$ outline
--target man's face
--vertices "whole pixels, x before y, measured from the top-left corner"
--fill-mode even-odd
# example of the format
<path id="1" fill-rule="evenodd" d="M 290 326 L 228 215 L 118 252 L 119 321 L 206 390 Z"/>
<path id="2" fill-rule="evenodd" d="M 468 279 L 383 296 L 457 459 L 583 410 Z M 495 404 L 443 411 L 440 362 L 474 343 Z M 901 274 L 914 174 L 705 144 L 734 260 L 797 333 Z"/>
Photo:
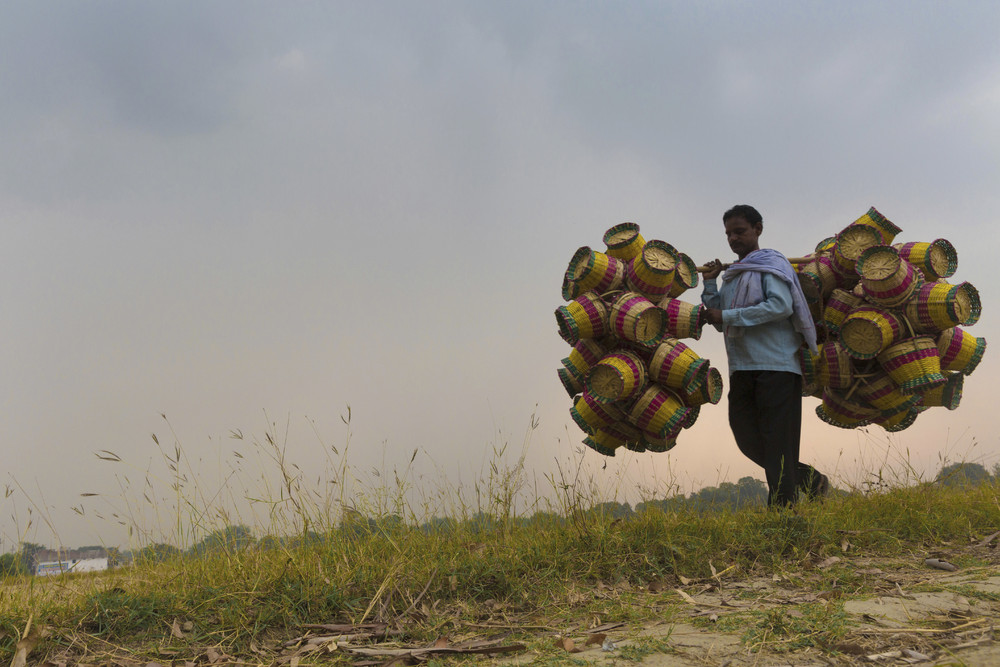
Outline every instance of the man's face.
<path id="1" fill-rule="evenodd" d="M 750 253 L 758 249 L 758 239 L 762 232 L 762 224 L 751 225 L 743 217 L 732 217 L 724 222 L 727 239 L 731 249 L 741 260 Z"/>

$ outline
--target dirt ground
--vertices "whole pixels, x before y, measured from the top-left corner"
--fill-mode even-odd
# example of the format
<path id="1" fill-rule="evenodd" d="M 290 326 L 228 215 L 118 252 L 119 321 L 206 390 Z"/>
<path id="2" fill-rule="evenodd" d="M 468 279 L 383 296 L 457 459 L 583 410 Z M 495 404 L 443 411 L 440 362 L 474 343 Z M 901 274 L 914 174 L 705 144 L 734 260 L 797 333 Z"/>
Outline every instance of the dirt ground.
<path id="1" fill-rule="evenodd" d="M 694 582 L 663 592 L 683 601 L 684 610 L 670 621 L 637 628 L 602 629 L 604 641 L 587 646 L 584 634 L 573 644 L 572 663 L 598 666 L 636 664 L 654 667 L 758 665 L 762 666 L 895 665 L 939 665 L 1000 666 L 1000 642 L 996 641 L 995 627 L 1000 617 L 1000 552 L 995 541 L 941 554 L 918 554 L 908 559 L 879 560 L 844 556 L 816 564 L 814 571 L 727 583 L 724 577 L 714 582 Z M 805 617 L 826 606 L 837 609 L 830 626 L 814 625 L 809 632 L 790 632 L 769 637 L 758 632 L 762 625 L 771 627 Z M 819 590 L 810 585 L 820 578 L 815 574 L 835 567 L 866 582 L 867 594 L 853 595 L 850 590 Z M 925 555 L 949 562 L 959 555 L 974 555 L 981 565 L 949 571 L 927 565 Z M 524 653 L 503 660 L 508 665 L 547 664 L 541 656 Z"/>

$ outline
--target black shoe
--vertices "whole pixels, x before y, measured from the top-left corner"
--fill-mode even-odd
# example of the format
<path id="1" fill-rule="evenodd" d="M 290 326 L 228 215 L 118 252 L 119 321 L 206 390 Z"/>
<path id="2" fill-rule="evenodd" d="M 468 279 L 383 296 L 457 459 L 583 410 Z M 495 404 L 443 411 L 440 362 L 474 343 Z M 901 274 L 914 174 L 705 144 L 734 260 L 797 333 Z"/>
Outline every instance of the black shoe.
<path id="1" fill-rule="evenodd" d="M 829 479 L 826 475 L 819 473 L 814 485 L 813 493 L 811 495 L 812 498 L 819 499 L 828 496 L 830 491 L 830 483 Z"/>

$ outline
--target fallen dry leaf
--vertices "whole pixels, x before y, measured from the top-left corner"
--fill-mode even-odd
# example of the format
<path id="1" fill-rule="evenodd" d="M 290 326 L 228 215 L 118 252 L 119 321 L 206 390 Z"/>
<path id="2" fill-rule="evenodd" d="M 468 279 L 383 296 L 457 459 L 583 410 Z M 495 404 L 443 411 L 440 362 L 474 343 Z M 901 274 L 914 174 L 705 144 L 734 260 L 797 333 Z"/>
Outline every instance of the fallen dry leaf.
<path id="1" fill-rule="evenodd" d="M 559 637 L 554 640 L 554 646 L 570 653 L 576 653 L 581 651 L 581 649 L 577 648 L 574 641 L 572 639 L 565 637 Z"/>
<path id="2" fill-rule="evenodd" d="M 938 558 L 928 558 L 923 562 L 928 566 L 934 568 L 953 572 L 958 570 L 957 566 L 945 560 Z"/>

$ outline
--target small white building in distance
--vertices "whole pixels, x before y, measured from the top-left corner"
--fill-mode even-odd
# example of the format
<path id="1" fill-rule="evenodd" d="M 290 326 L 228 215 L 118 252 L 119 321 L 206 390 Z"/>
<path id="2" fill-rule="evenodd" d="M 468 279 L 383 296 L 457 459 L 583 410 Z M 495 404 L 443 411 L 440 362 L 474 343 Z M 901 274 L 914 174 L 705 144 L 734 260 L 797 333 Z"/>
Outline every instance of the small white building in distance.
<path id="1" fill-rule="evenodd" d="M 36 567 L 36 576 L 47 576 L 73 572 L 94 572 L 108 570 L 108 558 L 98 558 L 75 559 L 39 562 Z"/>

